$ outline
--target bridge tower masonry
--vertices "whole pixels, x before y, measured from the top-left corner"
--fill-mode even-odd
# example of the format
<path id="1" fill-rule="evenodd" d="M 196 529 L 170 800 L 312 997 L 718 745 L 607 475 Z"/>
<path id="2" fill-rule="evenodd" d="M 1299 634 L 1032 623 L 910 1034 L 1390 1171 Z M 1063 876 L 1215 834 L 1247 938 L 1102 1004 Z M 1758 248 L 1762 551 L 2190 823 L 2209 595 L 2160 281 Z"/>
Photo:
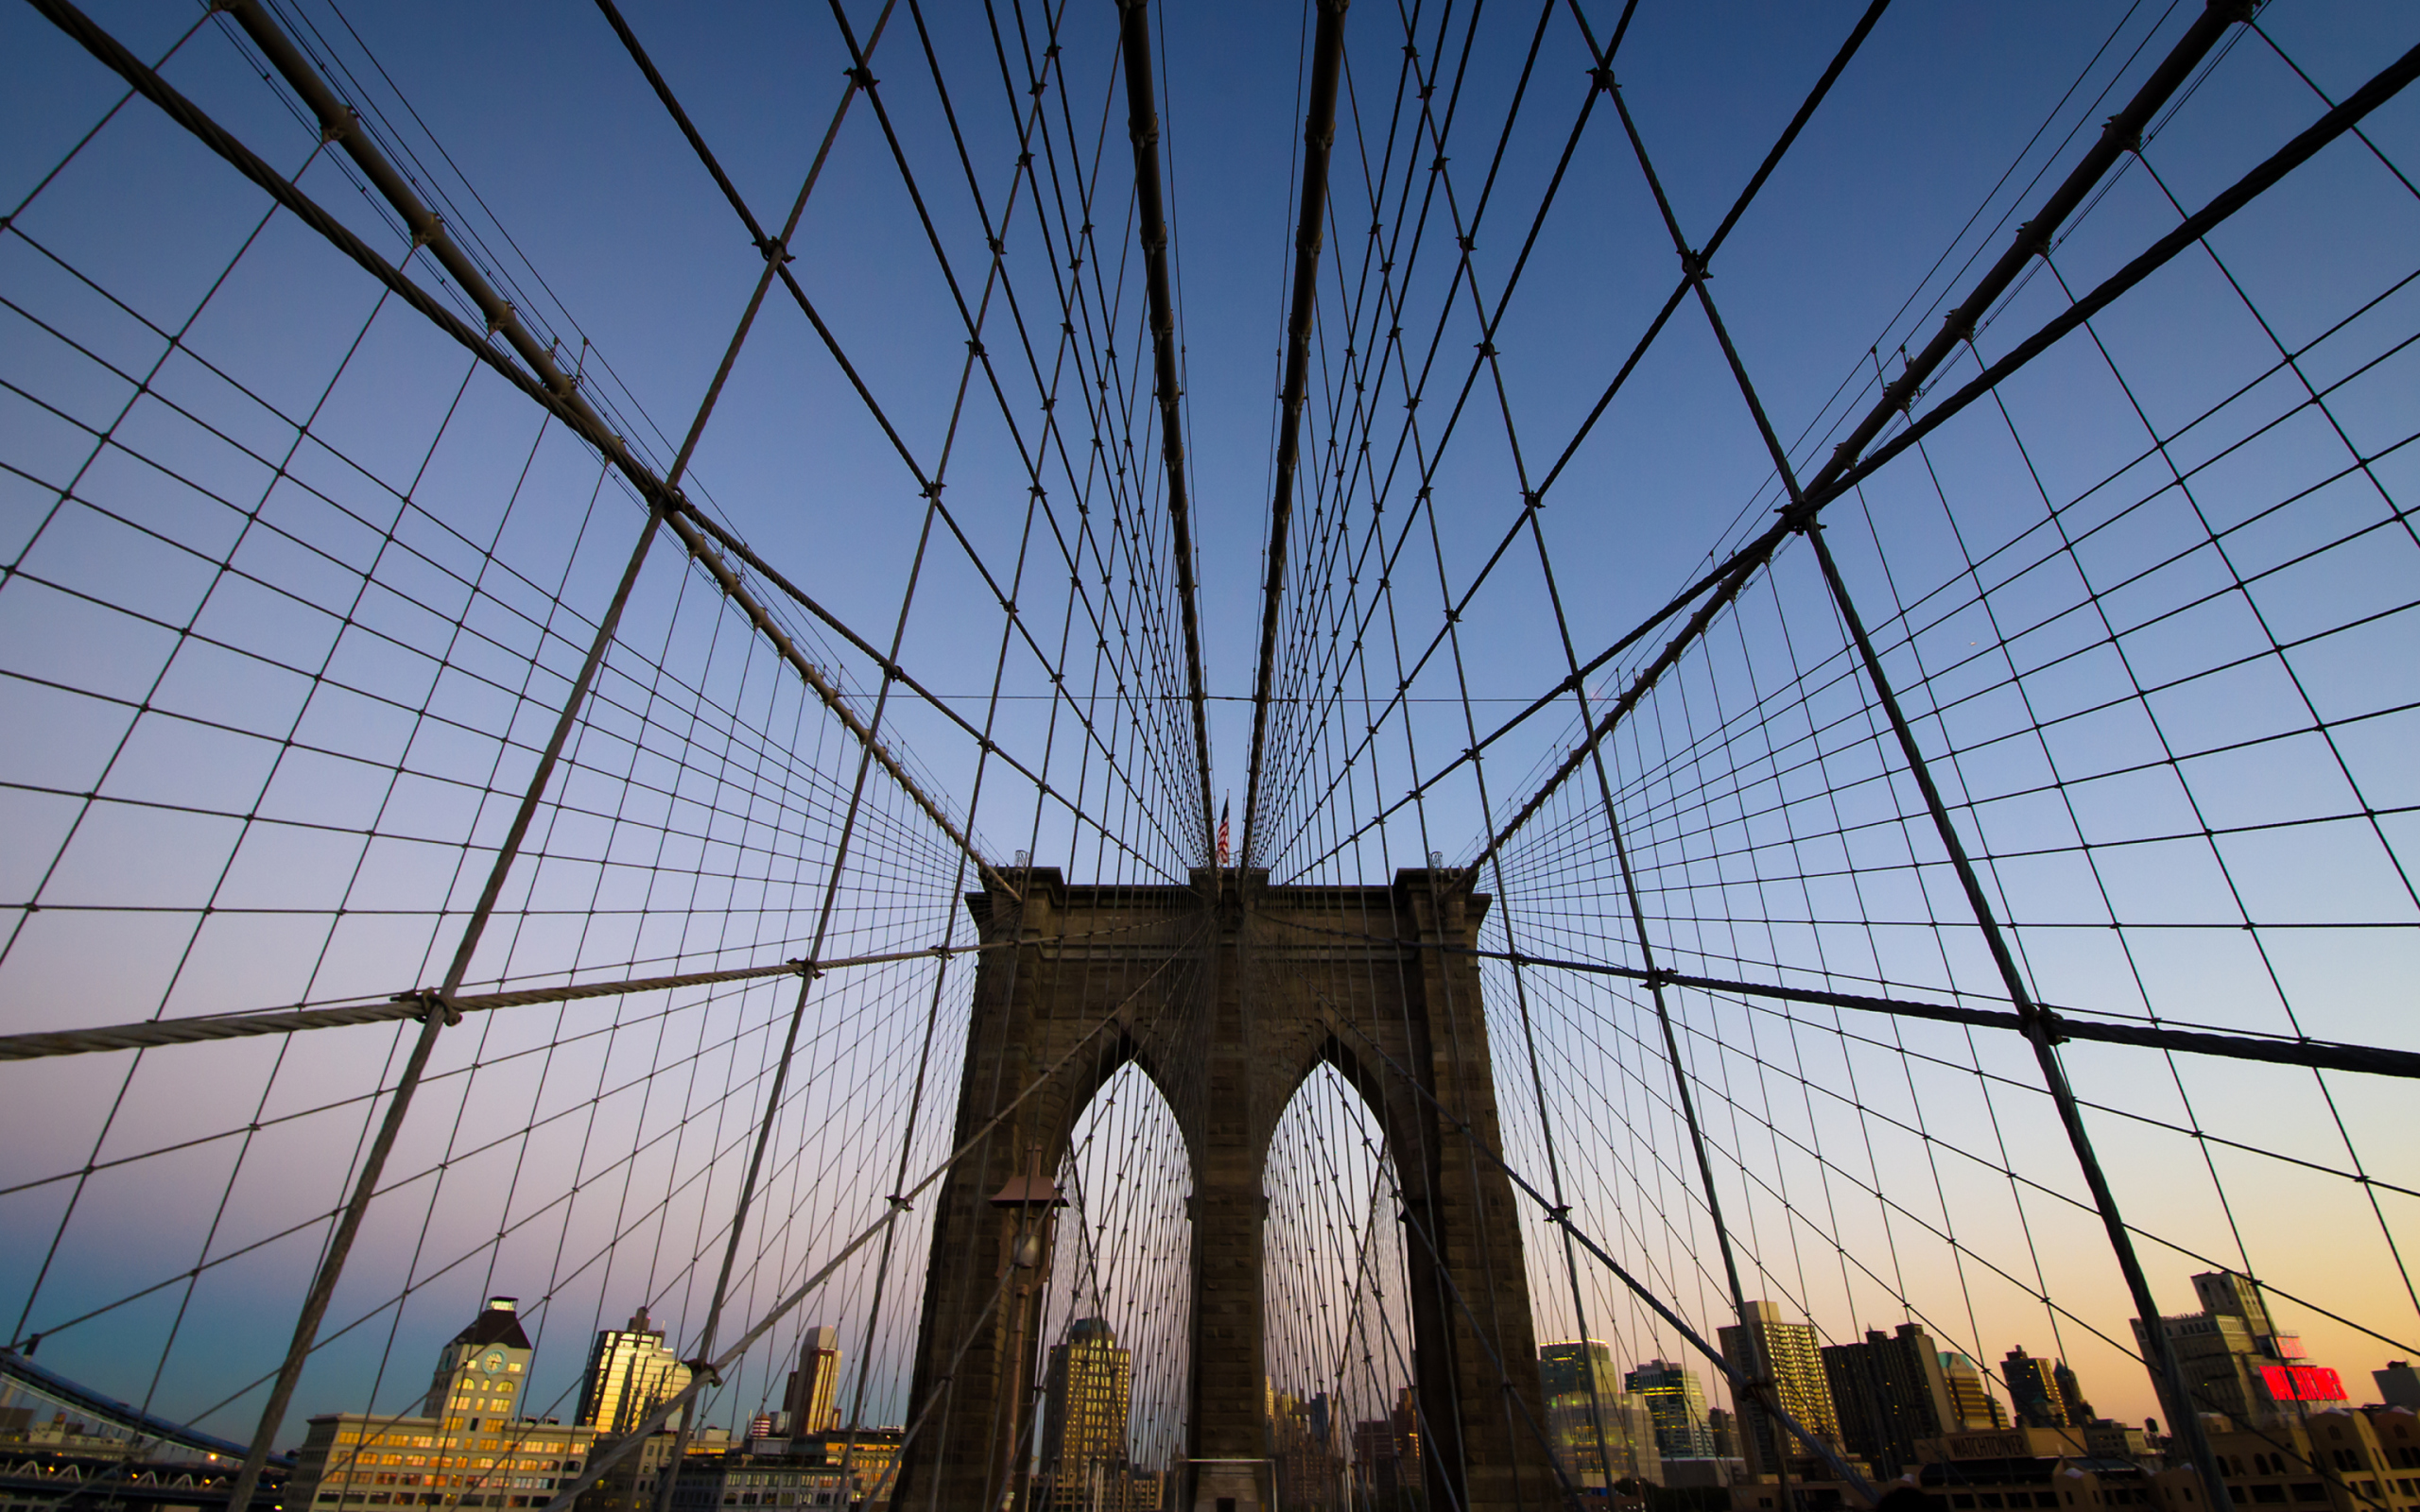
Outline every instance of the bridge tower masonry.
<path id="1" fill-rule="evenodd" d="M 1545 1420 L 1514 1193 L 1482 1150 L 1502 1148 L 1477 959 L 1468 953 L 1490 901 L 1453 868 L 1402 869 L 1389 885 L 1270 888 L 1262 870 L 1195 870 L 1187 886 L 1068 885 L 1055 868 L 1010 873 L 1022 900 L 998 887 L 966 900 L 987 945 L 977 976 L 953 1148 L 999 1122 L 944 1179 L 939 1194 L 908 1413 L 911 1421 L 943 1395 L 900 1464 L 893 1507 L 1023 1512 L 1039 1319 L 1017 1317 L 1008 1263 L 1018 1228 L 992 1200 L 1034 1167 L 1055 1174 L 1084 1107 L 1114 1072 L 1132 1061 L 1153 1080 L 1172 1108 L 1189 1152 L 1193 1316 L 1185 1456 L 1168 1512 L 1261 1512 L 1272 1503 L 1265 1423 L 1263 1233 L 1266 1163 L 1277 1121 L 1306 1075 L 1330 1063 L 1358 1091 L 1379 1122 L 1398 1177 L 1428 1505 L 1481 1512 L 1559 1506 L 1564 1499 L 1541 1435 Z"/>

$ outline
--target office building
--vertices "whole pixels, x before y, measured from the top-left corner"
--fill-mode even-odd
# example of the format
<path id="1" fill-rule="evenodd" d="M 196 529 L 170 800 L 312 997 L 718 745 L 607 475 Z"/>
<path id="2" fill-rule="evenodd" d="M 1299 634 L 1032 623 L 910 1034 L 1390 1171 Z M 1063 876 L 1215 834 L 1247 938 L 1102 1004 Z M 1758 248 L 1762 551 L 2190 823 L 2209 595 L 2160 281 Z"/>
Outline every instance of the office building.
<path id="1" fill-rule="evenodd" d="M 2030 1427 L 2082 1427 L 2060 1377 L 2073 1378 L 2061 1362 L 2031 1357 L 2020 1345 L 2010 1349 L 2004 1358 L 2001 1378 L 2018 1421 Z"/>
<path id="2" fill-rule="evenodd" d="M 2009 1426 L 2007 1415 L 1996 1398 L 1993 1396 L 1978 1364 L 1962 1352 L 1943 1351 L 1938 1356 L 1947 1390 L 1952 1420 L 1948 1432 L 2001 1430 Z"/>
<path id="3" fill-rule="evenodd" d="M 1726 1409 L 1710 1407 L 1707 1413 L 1708 1432 L 1714 1445 L 1714 1456 L 1720 1460 L 1740 1459 L 1742 1455 L 1736 1416 Z"/>
<path id="4" fill-rule="evenodd" d="M 752 1452 L 743 1449 L 714 1454 L 689 1454 L 678 1467 L 671 1505 L 680 1512 L 718 1512 L 725 1507 L 848 1507 L 856 1493 L 854 1473 L 845 1480 L 838 1469 L 786 1452 Z"/>
<path id="5" fill-rule="evenodd" d="M 2221 1413 L 2240 1428 L 2266 1429 L 2299 1421 L 2308 1414 L 2347 1400 L 2336 1371 L 2309 1364 L 2297 1336 L 2276 1331 L 2255 1281 L 2232 1271 L 2197 1274 L 2192 1280 L 2204 1311 L 2196 1314 L 2164 1316 L 2157 1321 L 2176 1353 L 2194 1411 Z M 2135 1319 L 2135 1342 L 2149 1355 L 2152 1337 L 2141 1319 Z"/>
<path id="6" fill-rule="evenodd" d="M 1783 1410 L 1810 1434 L 1838 1445 L 1840 1423 L 1822 1365 L 1818 1335 L 1813 1326 L 1785 1322 L 1779 1309 L 1768 1301 L 1746 1302 L 1740 1323 L 1720 1329 L 1720 1342 L 1727 1361 L 1746 1378 L 1772 1380 Z M 1738 1430 L 1749 1469 L 1756 1475 L 1776 1474 L 1786 1461 L 1794 1464 L 1810 1452 L 1806 1445 L 1752 1400 L 1744 1400 L 1734 1390 Z"/>
<path id="7" fill-rule="evenodd" d="M 595 1442 L 594 1429 L 519 1418 L 515 1414 L 532 1353 L 512 1298 L 495 1297 L 441 1350 L 421 1417 L 336 1414 L 312 1417 L 283 1503 L 291 1512 L 343 1512 L 391 1506 L 544 1507 L 562 1486 L 579 1474 Z"/>
<path id="8" fill-rule="evenodd" d="M 828 1432 L 840 1426 L 837 1398 L 841 1361 L 838 1330 L 830 1325 L 806 1328 L 802 1340 L 799 1368 L 790 1375 L 784 1406 L 790 1436 Z"/>
<path id="9" fill-rule="evenodd" d="M 1063 1512 L 1092 1512 L 1095 1495 L 1106 1479 L 1122 1487 L 1126 1478 L 1128 1426 L 1132 1375 L 1130 1351 L 1118 1344 L 1107 1321 L 1094 1317 L 1075 1320 L 1063 1342 L 1050 1349 L 1044 1394 L 1045 1427 L 1040 1472 L 1043 1491 L 1038 1505 Z"/>
<path id="10" fill-rule="evenodd" d="M 2094 1423 L 2098 1417 L 2091 1404 L 2083 1396 L 2074 1371 L 2062 1360 L 2054 1365 L 2052 1373 L 2068 1413 L 2071 1426 L 2082 1427 Z"/>
<path id="11" fill-rule="evenodd" d="M 599 1332 L 592 1346 L 576 1422 L 596 1429 L 600 1435 L 616 1436 L 634 1432 L 656 1408 L 687 1386 L 692 1373 L 666 1345 L 663 1330 L 652 1328 L 645 1307 L 636 1309 L 626 1329 Z M 678 1431 L 682 1418 L 676 1414 L 664 1426 Z"/>
<path id="12" fill-rule="evenodd" d="M 1548 1440 L 1568 1477 L 1580 1487 L 1608 1487 L 1629 1479 L 1661 1483 L 1653 1420 L 1648 1402 L 1618 1388 L 1608 1346 L 1591 1339 L 1547 1344 L 1539 1349 Z"/>
<path id="13" fill-rule="evenodd" d="M 1717 1456 L 1703 1389 L 1697 1375 L 1677 1364 L 1661 1360 L 1649 1361 L 1624 1374 L 1624 1388 L 1645 1400 L 1653 1422 L 1656 1448 L 1660 1458 L 1711 1458 Z"/>
<path id="14" fill-rule="evenodd" d="M 1824 1347 L 1820 1353 L 1837 1414 L 1844 1452 L 1868 1462 L 1879 1476 L 1893 1478 L 1918 1460 L 1917 1444 L 1957 1428 L 1938 1345 L 1919 1324 L 1902 1323 L 1892 1333 L 1867 1329 L 1861 1342 Z"/>

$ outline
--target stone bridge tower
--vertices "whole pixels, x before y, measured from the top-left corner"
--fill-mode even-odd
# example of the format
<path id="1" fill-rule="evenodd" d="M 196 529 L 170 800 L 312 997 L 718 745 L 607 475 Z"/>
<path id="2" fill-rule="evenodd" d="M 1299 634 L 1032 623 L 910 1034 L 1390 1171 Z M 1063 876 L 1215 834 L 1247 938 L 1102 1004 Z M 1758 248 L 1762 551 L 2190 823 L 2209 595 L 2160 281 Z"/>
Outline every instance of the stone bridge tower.
<path id="1" fill-rule="evenodd" d="M 1026 1422 L 1012 1398 L 1029 1400 L 1036 1341 L 1011 1321 L 1002 1278 L 1016 1230 L 990 1200 L 1033 1167 L 1055 1173 L 1078 1119 L 1102 1082 L 1130 1060 L 1154 1080 L 1172 1108 L 1190 1155 L 1193 1289 L 1187 1457 L 1167 1512 L 1261 1512 L 1271 1496 L 1264 1429 L 1263 1239 L 1265 1163 L 1277 1120 L 1306 1075 L 1326 1061 L 1356 1085 L 1380 1123 L 1400 1182 L 1428 1506 L 1478 1512 L 1559 1506 L 1563 1499 L 1540 1436 L 1545 1419 L 1514 1197 L 1508 1179 L 1457 1130 L 1465 1124 L 1487 1149 L 1501 1149 L 1477 959 L 1426 946 L 1472 946 L 1489 901 L 1454 870 L 1404 869 L 1390 885 L 1268 888 L 1263 871 L 1194 872 L 1191 886 L 1070 886 L 1053 868 L 1016 877 L 1023 902 L 997 890 L 967 899 L 986 943 L 1016 942 L 984 954 L 978 969 L 954 1146 L 1008 1114 L 944 1180 L 939 1197 L 908 1416 L 947 1393 L 901 1462 L 891 1502 L 901 1511 L 996 1512 Z"/>

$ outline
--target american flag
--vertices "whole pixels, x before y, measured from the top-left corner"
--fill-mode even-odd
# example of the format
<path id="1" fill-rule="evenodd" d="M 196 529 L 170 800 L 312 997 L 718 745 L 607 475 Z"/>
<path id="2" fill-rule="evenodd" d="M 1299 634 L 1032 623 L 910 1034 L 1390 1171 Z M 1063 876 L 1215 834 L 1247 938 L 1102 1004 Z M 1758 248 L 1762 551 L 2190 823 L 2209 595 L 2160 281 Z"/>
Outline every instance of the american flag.
<path id="1" fill-rule="evenodd" d="M 1221 868 L 1229 866 L 1231 861 L 1229 810 L 1231 800 L 1222 799 L 1222 803 L 1216 842 L 1217 865 Z"/>

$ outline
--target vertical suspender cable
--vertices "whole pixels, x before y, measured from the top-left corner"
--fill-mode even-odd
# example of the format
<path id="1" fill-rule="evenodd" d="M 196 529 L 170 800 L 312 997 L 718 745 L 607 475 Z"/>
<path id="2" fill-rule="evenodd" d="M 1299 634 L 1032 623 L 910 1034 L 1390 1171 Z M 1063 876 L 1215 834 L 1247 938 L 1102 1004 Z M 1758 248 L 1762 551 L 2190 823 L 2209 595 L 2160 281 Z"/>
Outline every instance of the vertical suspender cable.
<path id="1" fill-rule="evenodd" d="M 1288 333 L 1288 344 L 1270 528 L 1241 858 L 1246 867 L 1253 862 L 1269 707 L 1274 673 L 1279 610 L 1283 595 L 1293 493 L 1300 449 L 1300 421 L 1306 391 L 1311 334 L 1316 316 L 1318 273 L 1322 246 L 1344 14 L 1350 0 L 1319 0 L 1305 130 L 1305 157 Z"/>
<path id="2" fill-rule="evenodd" d="M 1140 244 L 1145 253 L 1147 292 L 1154 352 L 1154 389 L 1161 414 L 1162 444 L 1200 787 L 1202 861 L 1214 859 L 1216 848 L 1200 626 L 1185 468 L 1172 295 L 1167 255 L 1168 237 L 1159 163 L 1159 126 L 1152 76 L 1149 0 L 1117 0 L 1138 204 Z"/>

